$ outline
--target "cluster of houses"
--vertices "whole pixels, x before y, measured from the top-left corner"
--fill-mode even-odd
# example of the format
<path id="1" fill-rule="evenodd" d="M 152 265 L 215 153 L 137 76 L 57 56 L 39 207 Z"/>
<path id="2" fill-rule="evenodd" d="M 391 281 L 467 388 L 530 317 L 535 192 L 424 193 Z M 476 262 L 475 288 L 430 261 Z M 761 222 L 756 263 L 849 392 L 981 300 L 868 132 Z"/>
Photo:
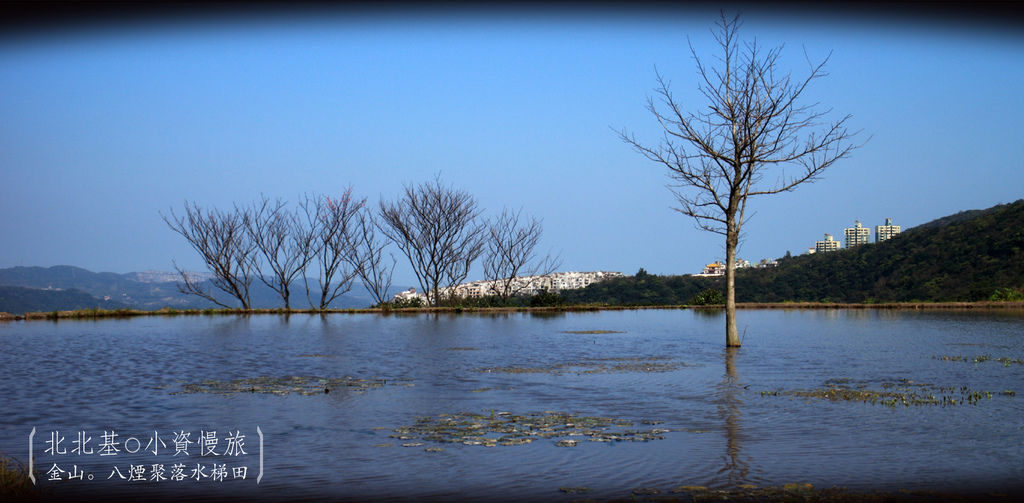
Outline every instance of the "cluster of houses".
<path id="1" fill-rule="evenodd" d="M 533 276 L 521 276 L 513 279 L 512 289 L 520 295 L 534 295 L 543 290 L 554 292 L 564 290 L 584 288 L 589 285 L 607 279 L 617 277 L 623 277 L 623 273 L 606 271 L 578 272 L 572 271 Z M 450 287 L 442 288 L 439 292 L 442 298 L 454 296 L 466 298 L 477 298 L 495 294 L 504 284 L 499 280 L 481 280 Z M 426 302 L 427 296 L 423 293 L 417 292 L 414 287 L 395 295 L 394 299 L 407 301 L 418 297 Z"/>
<path id="2" fill-rule="evenodd" d="M 703 277 L 724 276 L 726 271 L 726 264 L 720 261 L 717 261 L 706 265 L 700 274 L 694 274 L 693 276 Z M 754 267 L 752 268 L 774 267 L 778 265 L 777 261 L 773 260 L 763 259 L 757 263 L 751 263 L 750 261 L 742 259 L 736 259 L 736 269 Z"/>

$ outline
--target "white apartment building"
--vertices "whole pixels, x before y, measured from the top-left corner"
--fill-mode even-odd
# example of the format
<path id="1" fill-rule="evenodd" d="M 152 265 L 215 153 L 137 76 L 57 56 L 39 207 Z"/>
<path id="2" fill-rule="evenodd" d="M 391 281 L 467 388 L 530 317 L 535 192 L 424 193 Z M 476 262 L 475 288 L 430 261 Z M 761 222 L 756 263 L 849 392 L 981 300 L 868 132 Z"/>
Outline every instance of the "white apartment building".
<path id="1" fill-rule="evenodd" d="M 875 226 L 876 242 L 881 242 L 889 239 L 901 233 L 901 227 L 897 225 L 892 225 L 892 218 L 885 218 L 885 225 L 879 225 Z"/>
<path id="2" fill-rule="evenodd" d="M 844 230 L 845 247 L 848 249 L 864 244 L 868 244 L 870 241 L 870 229 L 862 226 L 861 222 L 856 219 L 854 227 L 846 228 Z"/>
<path id="3" fill-rule="evenodd" d="M 831 234 L 825 233 L 823 241 L 817 241 L 815 244 L 815 252 L 829 252 L 836 251 L 840 249 L 840 243 L 837 239 L 836 241 Z"/>

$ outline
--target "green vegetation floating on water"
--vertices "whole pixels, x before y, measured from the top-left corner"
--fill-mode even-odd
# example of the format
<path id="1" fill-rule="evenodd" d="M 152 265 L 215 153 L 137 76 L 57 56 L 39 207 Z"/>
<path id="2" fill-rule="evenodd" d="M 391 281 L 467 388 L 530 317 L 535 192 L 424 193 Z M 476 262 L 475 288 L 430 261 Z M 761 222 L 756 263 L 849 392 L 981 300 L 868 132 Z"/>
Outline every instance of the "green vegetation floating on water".
<path id="1" fill-rule="evenodd" d="M 378 388 L 388 385 L 397 385 L 412 386 L 411 382 L 404 379 L 363 379 L 346 376 L 341 378 L 329 378 L 314 376 L 286 376 L 284 377 L 261 377 L 238 379 L 228 381 L 206 380 L 196 383 L 183 384 L 180 390 L 171 392 L 171 394 L 183 394 L 208 393 L 226 395 L 237 393 L 261 393 L 279 395 L 287 395 L 293 393 L 301 395 L 316 395 L 345 390 L 350 392 L 361 393 L 373 388 Z"/>
<path id="2" fill-rule="evenodd" d="M 516 374 L 537 373 L 560 375 L 568 373 L 581 374 L 591 374 L 625 372 L 667 372 L 676 370 L 687 366 L 684 362 L 674 361 L 669 357 L 658 357 L 617 358 L 600 358 L 590 359 L 580 362 L 555 364 L 547 366 L 535 367 L 512 366 L 506 367 L 488 367 L 477 370 L 483 373 L 512 373 Z"/>
<path id="3" fill-rule="evenodd" d="M 991 361 L 1002 363 L 1005 367 L 1009 367 L 1013 364 L 1024 365 L 1024 359 L 1018 358 L 1014 359 L 1009 357 L 1003 357 L 993 358 L 989 355 L 983 355 L 971 357 L 956 355 L 934 355 L 933 359 L 956 362 L 958 361 L 975 363 L 976 364 Z"/>
<path id="4" fill-rule="evenodd" d="M 536 440 L 547 439 L 555 440 L 555 445 L 562 447 L 575 447 L 582 441 L 598 442 L 647 441 L 663 438 L 668 429 L 656 428 L 646 430 L 624 429 L 634 425 L 631 421 L 604 417 L 580 416 L 551 411 L 522 415 L 493 411 L 489 414 L 461 413 L 419 417 L 414 425 L 395 428 L 390 437 L 405 441 L 417 441 L 491 447 L 529 444 Z"/>
<path id="5" fill-rule="evenodd" d="M 572 494 L 585 493 L 590 491 L 590 488 L 585 486 L 579 486 L 577 487 L 560 487 L 559 490 L 565 493 Z"/>
<path id="6" fill-rule="evenodd" d="M 564 331 L 561 331 L 561 333 L 570 334 L 610 334 L 625 333 L 624 331 L 604 330 L 568 330 Z"/>
<path id="7" fill-rule="evenodd" d="M 994 391 L 982 391 L 970 389 L 966 386 L 956 387 L 939 387 L 904 379 L 896 381 L 885 381 L 880 383 L 881 390 L 868 388 L 874 383 L 867 381 L 856 382 L 850 379 L 833 379 L 826 382 L 823 388 L 808 390 L 760 391 L 761 396 L 788 396 L 833 401 L 854 401 L 887 406 L 893 408 L 900 406 L 938 406 L 975 405 L 980 401 L 998 396 L 1015 397 L 1015 390 Z"/>

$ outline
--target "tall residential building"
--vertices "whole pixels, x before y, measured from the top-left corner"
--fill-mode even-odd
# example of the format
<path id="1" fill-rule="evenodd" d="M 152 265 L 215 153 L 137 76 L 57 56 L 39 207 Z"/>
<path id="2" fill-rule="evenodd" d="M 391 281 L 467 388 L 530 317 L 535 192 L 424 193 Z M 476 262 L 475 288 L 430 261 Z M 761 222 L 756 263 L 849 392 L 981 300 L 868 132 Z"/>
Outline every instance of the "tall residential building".
<path id="1" fill-rule="evenodd" d="M 885 225 L 879 225 L 875 226 L 876 242 L 884 241 L 893 237 L 901 232 L 901 227 L 897 225 L 892 225 L 892 218 L 886 218 Z"/>
<path id="2" fill-rule="evenodd" d="M 825 233 L 823 241 L 817 241 L 815 244 L 815 252 L 827 252 L 836 251 L 840 249 L 840 243 L 837 239 L 836 241 L 831 234 Z"/>
<path id="3" fill-rule="evenodd" d="M 869 228 L 863 227 L 860 221 L 855 219 L 855 226 L 853 227 L 844 229 L 845 247 L 848 248 L 853 248 L 862 244 L 866 244 L 870 242 L 870 232 Z"/>

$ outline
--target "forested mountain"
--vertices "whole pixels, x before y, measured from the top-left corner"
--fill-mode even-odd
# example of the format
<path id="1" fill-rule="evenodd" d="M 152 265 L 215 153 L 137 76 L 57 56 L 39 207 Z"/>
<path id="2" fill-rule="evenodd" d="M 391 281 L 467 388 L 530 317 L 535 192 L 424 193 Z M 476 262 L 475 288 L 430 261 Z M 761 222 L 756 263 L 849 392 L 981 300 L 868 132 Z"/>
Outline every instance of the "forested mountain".
<path id="1" fill-rule="evenodd" d="M 52 311 L 56 309 L 65 310 L 87 309 L 91 308 L 112 309 L 119 309 L 127 306 L 112 300 L 104 300 L 77 289 L 59 290 L 51 290 L 14 286 L 0 286 L 0 311 L 18 315 L 29 312 Z"/>
<path id="2" fill-rule="evenodd" d="M 908 230 L 888 241 L 863 245 L 859 248 L 780 259 L 777 268 L 741 269 L 736 278 L 737 301 L 742 302 L 775 302 L 794 301 L 827 302 L 961 301 L 987 300 L 998 288 L 1024 288 L 1024 200 L 983 210 L 972 210 L 941 218 Z M 597 303 L 645 305 L 686 303 L 697 293 L 707 288 L 724 289 L 724 279 L 686 276 L 656 276 L 640 274 L 634 276 L 604 281 L 575 292 L 564 292 L 569 303 Z"/>

